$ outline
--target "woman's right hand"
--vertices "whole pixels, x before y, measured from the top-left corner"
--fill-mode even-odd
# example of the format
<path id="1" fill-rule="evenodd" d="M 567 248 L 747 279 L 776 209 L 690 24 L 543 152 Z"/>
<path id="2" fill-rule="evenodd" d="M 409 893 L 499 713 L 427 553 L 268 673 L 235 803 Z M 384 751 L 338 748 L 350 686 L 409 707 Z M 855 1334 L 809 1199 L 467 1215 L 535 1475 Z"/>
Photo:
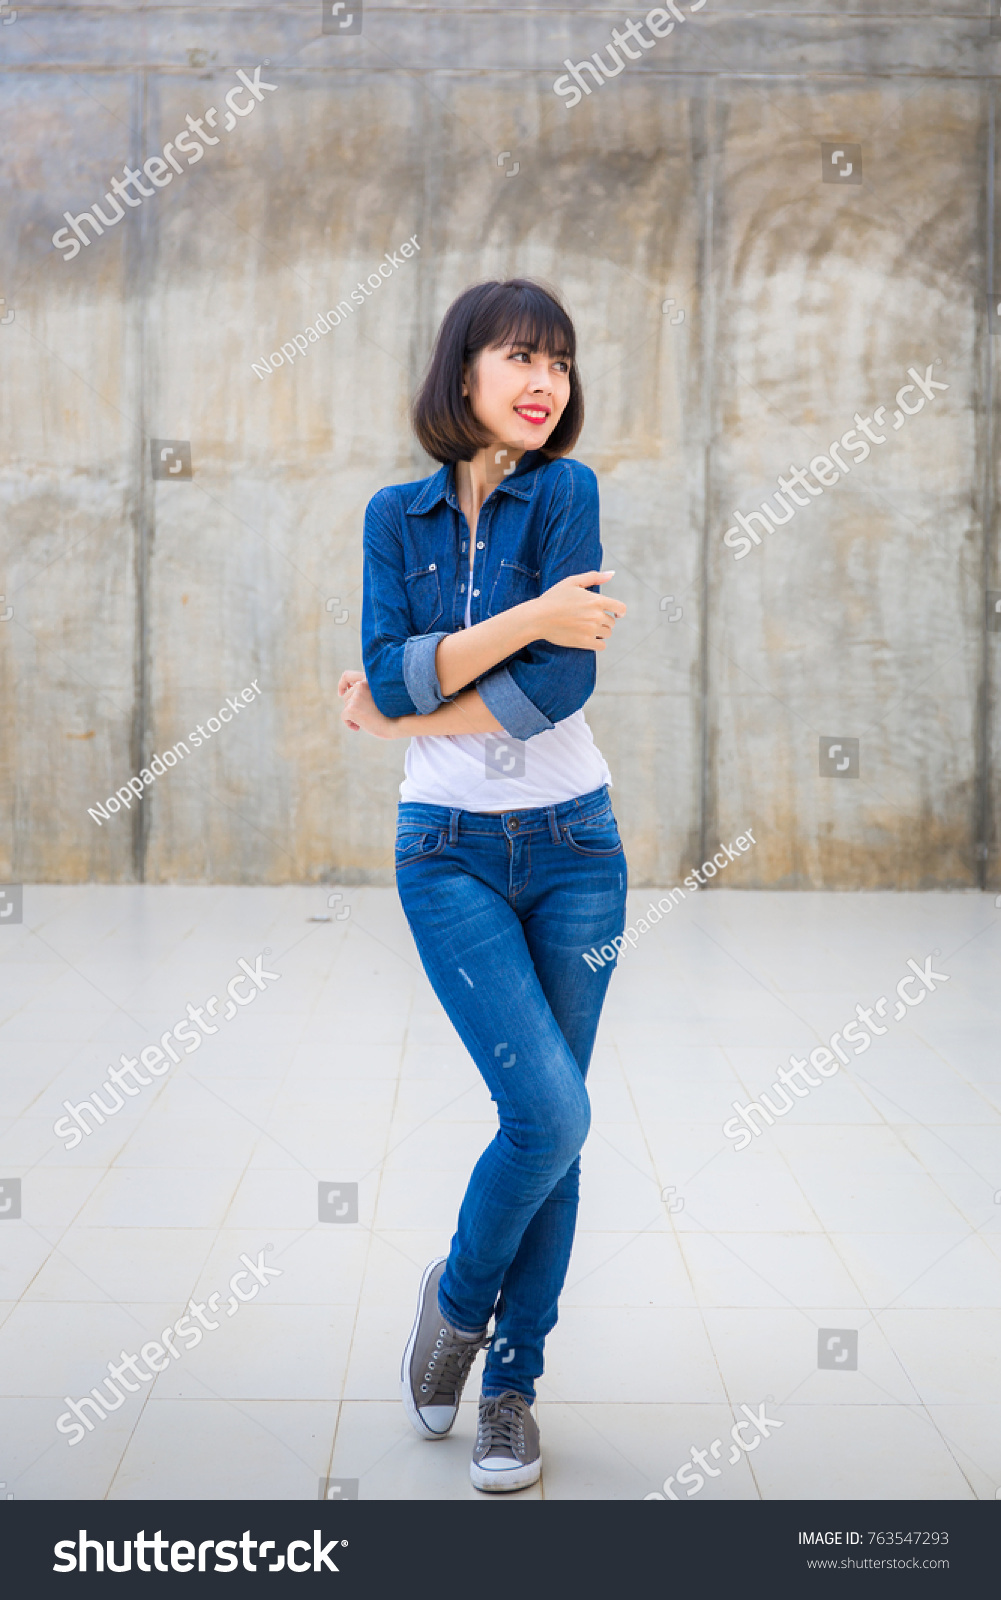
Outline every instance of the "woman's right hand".
<path id="1" fill-rule="evenodd" d="M 341 675 L 338 685 L 338 695 L 342 698 L 360 681 L 366 680 L 364 670 L 354 669 L 346 669 Z"/>
<path id="2" fill-rule="evenodd" d="M 590 591 L 590 586 L 601 583 L 614 576 L 614 572 L 593 571 L 567 577 L 554 585 L 538 598 L 527 603 L 534 610 L 539 631 L 535 636 L 557 645 L 603 652 L 617 619 L 626 613 L 626 603 Z"/>

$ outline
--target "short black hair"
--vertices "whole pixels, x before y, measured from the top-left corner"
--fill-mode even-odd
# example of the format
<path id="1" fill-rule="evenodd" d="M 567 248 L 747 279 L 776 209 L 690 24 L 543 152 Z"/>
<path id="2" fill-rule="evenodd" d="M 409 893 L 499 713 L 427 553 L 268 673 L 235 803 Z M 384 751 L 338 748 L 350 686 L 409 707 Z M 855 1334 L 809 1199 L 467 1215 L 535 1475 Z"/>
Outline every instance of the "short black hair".
<path id="1" fill-rule="evenodd" d="M 426 454 L 443 463 L 471 460 L 477 450 L 490 443 L 489 435 L 473 414 L 470 401 L 462 396 L 463 366 L 472 363 L 483 349 L 515 344 L 569 359 L 570 396 L 560 419 L 539 453 L 550 459 L 565 455 L 573 448 L 582 429 L 584 417 L 583 395 L 575 364 L 576 338 L 573 322 L 555 290 L 534 280 L 516 278 L 505 281 L 490 281 L 468 287 L 452 302 L 442 321 L 424 380 L 411 408 L 411 424 Z"/>

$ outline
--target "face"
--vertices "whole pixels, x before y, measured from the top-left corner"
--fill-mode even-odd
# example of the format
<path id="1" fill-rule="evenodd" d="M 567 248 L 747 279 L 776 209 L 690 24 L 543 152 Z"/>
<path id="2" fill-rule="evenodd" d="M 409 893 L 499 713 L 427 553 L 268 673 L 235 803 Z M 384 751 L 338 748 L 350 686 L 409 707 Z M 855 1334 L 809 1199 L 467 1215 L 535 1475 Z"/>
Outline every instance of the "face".
<path id="1" fill-rule="evenodd" d="M 570 361 L 568 357 L 532 351 L 523 343 L 483 349 L 472 364 L 463 393 L 470 393 L 474 416 L 490 431 L 494 442 L 521 451 L 539 449 L 553 432 L 568 402 L 570 393 Z"/>

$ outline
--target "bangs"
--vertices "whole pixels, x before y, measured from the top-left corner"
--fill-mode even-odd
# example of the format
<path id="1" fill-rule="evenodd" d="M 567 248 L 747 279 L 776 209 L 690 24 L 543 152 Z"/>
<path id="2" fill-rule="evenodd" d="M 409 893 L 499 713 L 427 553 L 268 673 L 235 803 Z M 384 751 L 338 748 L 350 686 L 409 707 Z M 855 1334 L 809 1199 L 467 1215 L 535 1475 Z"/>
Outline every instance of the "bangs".
<path id="1" fill-rule="evenodd" d="M 575 358 L 576 343 L 573 325 L 565 311 L 552 296 L 533 283 L 516 280 L 496 287 L 484 300 L 470 324 L 467 336 L 467 358 L 486 348 L 522 346 L 534 353 L 540 352 L 552 357 Z"/>

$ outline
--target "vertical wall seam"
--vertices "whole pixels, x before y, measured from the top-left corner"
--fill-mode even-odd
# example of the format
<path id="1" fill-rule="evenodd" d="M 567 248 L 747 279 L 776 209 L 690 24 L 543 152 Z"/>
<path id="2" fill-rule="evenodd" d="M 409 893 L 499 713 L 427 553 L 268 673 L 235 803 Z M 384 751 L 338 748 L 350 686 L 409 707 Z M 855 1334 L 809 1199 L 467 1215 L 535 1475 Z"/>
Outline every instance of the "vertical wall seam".
<path id="1" fill-rule="evenodd" d="M 975 760 L 976 782 L 974 826 L 977 887 L 986 889 L 990 880 L 990 852 L 993 833 L 990 790 L 991 768 L 991 644 L 987 613 L 987 596 L 995 566 L 996 527 L 993 456 L 993 388 L 994 340 L 991 331 L 991 300 L 996 288 L 994 271 L 996 108 L 996 90 L 992 84 L 988 88 L 988 116 L 986 166 L 986 293 L 988 305 L 980 311 L 985 353 L 983 448 L 981 582 L 981 637 L 978 708 L 975 730 Z"/>
<path id="2" fill-rule="evenodd" d="M 425 267 L 425 255 L 422 249 L 416 260 L 415 317 L 410 343 L 410 360 L 408 374 L 408 405 L 416 395 L 428 365 L 435 332 L 435 301 L 433 272 Z M 440 131 L 437 122 L 432 122 L 428 114 L 429 93 L 425 83 L 412 82 L 417 111 L 419 146 L 423 153 L 417 223 L 420 245 L 427 247 L 427 222 L 431 217 L 433 226 L 437 213 L 428 192 L 433 170 L 438 163 Z M 407 419 L 408 461 L 417 477 L 425 477 L 440 464 L 426 455 Z"/>
<path id="3" fill-rule="evenodd" d="M 701 265 L 702 336 L 701 340 L 702 378 L 701 406 L 703 439 L 702 466 L 702 517 L 699 586 L 699 609 L 700 617 L 698 670 L 699 734 L 698 854 L 700 862 L 707 859 L 710 827 L 716 828 L 712 810 L 709 647 L 711 623 L 710 564 L 711 475 L 713 427 L 715 411 L 714 369 L 715 363 L 715 307 L 714 250 L 716 162 L 716 107 L 714 79 L 709 82 L 704 108 L 703 159 L 706 177 L 703 186 Z"/>
<path id="4" fill-rule="evenodd" d="M 132 747 L 133 771 L 138 773 L 148 762 L 150 731 L 150 690 L 148 626 L 149 606 L 149 574 L 153 508 L 151 474 L 148 452 L 146 408 L 146 336 L 145 275 L 148 233 L 153 224 L 150 208 L 141 208 L 126 262 L 126 292 L 131 312 L 133 347 L 132 376 L 136 425 L 133 446 L 136 469 L 135 562 L 136 604 L 134 654 L 134 709 Z M 133 118 L 132 161 L 136 171 L 142 166 L 142 151 L 147 146 L 148 78 L 145 66 L 137 74 L 135 114 Z M 133 873 L 136 882 L 145 882 L 149 830 L 147 808 L 149 799 L 138 800 L 132 817 Z"/>

